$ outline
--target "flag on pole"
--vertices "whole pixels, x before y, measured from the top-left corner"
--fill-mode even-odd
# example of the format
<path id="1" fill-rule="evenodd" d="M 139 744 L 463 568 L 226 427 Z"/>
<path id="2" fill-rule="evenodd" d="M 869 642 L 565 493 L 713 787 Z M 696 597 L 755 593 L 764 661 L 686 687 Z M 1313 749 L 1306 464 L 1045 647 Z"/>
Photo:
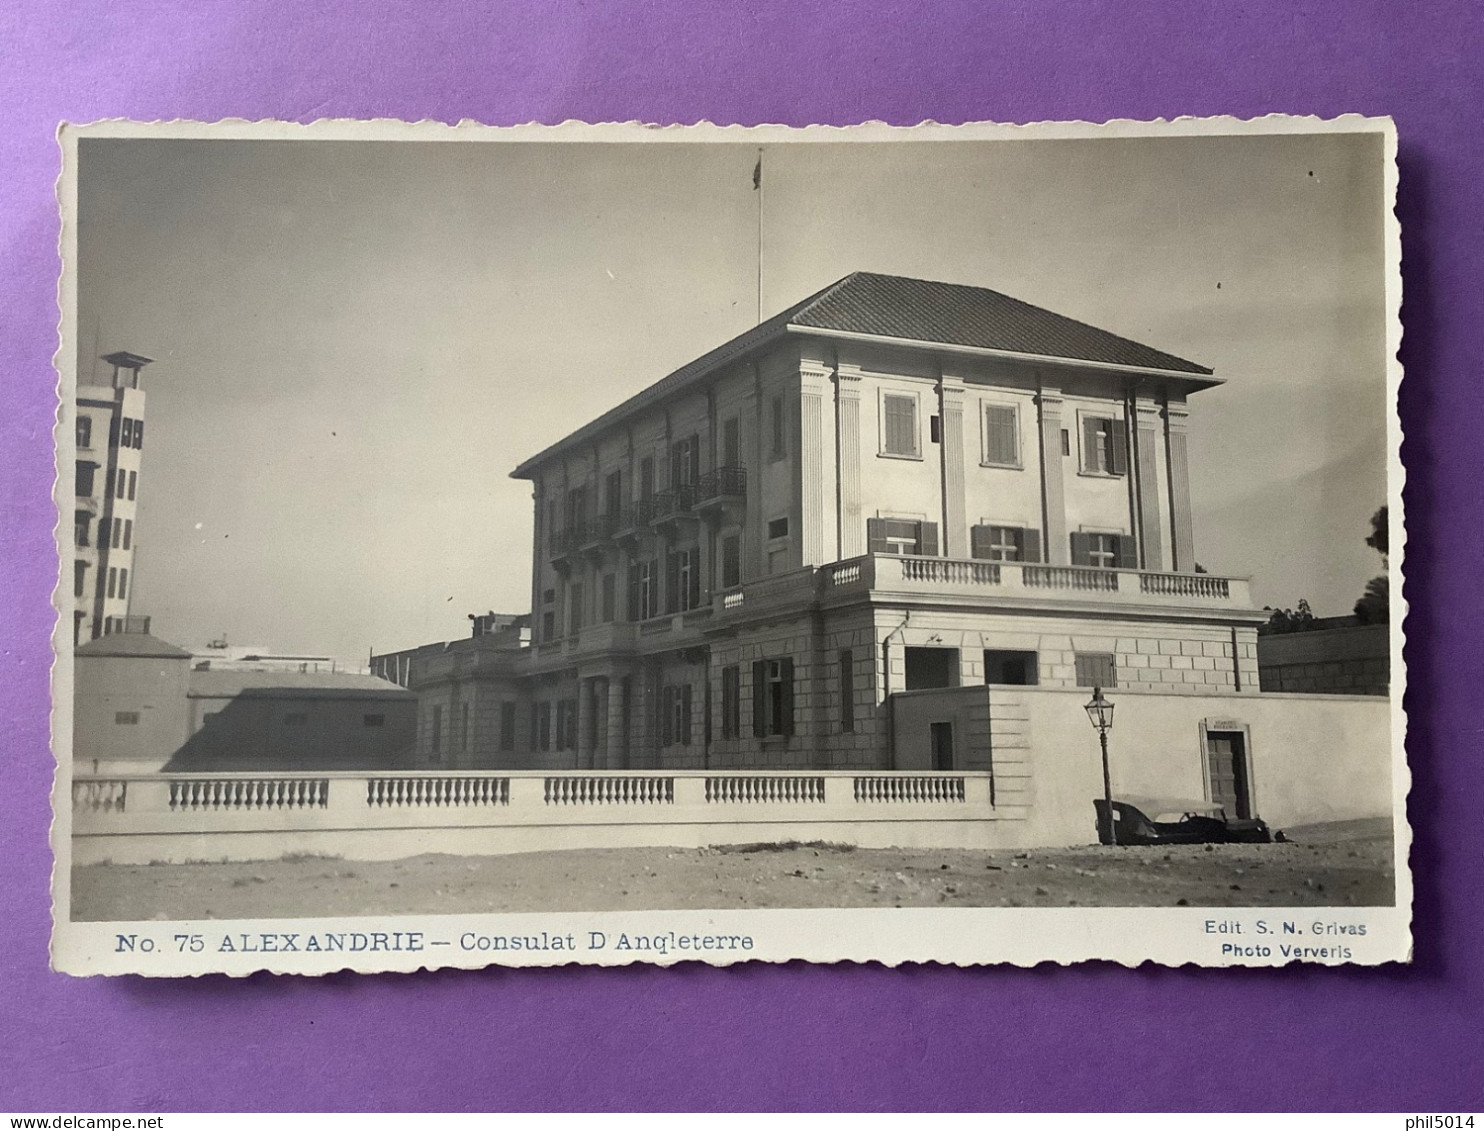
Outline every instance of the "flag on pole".
<path id="1" fill-rule="evenodd" d="M 753 184 L 754 190 L 760 189 L 762 177 L 762 156 L 760 150 L 758 159 L 753 172 Z"/>

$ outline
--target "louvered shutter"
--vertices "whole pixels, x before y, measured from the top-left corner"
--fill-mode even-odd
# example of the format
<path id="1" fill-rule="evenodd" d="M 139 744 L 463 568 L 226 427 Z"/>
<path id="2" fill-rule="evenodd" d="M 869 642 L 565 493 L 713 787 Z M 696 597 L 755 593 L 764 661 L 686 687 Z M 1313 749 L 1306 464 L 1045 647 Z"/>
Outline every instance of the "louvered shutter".
<path id="1" fill-rule="evenodd" d="M 1103 470 L 1099 442 L 1099 427 L 1105 423 L 1100 417 L 1084 417 L 1082 421 L 1083 439 L 1083 456 L 1082 465 L 1084 470 L 1091 471 Z"/>
<path id="2" fill-rule="evenodd" d="M 1125 475 L 1127 471 L 1127 437 L 1122 421 L 1110 420 L 1109 425 L 1111 432 L 1112 465 L 1110 469 L 1114 475 Z"/>
<path id="3" fill-rule="evenodd" d="M 680 691 L 681 699 L 681 725 L 678 740 L 681 745 L 689 745 L 691 741 L 692 727 L 692 685 L 688 683 L 681 687 Z"/>
<path id="4" fill-rule="evenodd" d="M 767 661 L 754 661 L 753 667 L 752 705 L 753 709 L 753 735 L 760 739 L 767 735 Z"/>
<path id="5" fill-rule="evenodd" d="M 668 614 L 673 614 L 679 611 L 680 603 L 679 583 L 680 557 L 678 553 L 667 554 L 666 565 L 665 607 Z"/>
<path id="6" fill-rule="evenodd" d="M 1091 544 L 1091 536 L 1082 532 L 1072 532 L 1070 536 L 1071 548 L 1071 560 L 1073 565 L 1088 566 L 1092 565 L 1090 556 Z"/>
<path id="7" fill-rule="evenodd" d="M 794 732 L 794 723 L 793 714 L 794 708 L 793 663 L 791 659 L 785 659 L 780 662 L 781 671 L 782 721 L 782 734 L 791 736 Z"/>
<path id="8" fill-rule="evenodd" d="M 923 556 L 937 556 L 939 552 L 938 527 L 936 523 L 924 522 L 919 524 L 918 547 L 918 553 Z"/>
<path id="9" fill-rule="evenodd" d="M 1043 561 L 1041 541 L 1041 534 L 1039 530 L 1026 528 L 1022 533 L 1023 561 L 1038 563 Z"/>
<path id="10" fill-rule="evenodd" d="M 1121 569 L 1138 569 L 1136 538 L 1130 535 L 1117 535 L 1116 540 L 1116 555 L 1117 567 Z"/>
<path id="11" fill-rule="evenodd" d="M 1011 464 L 1018 462 L 1018 448 L 1016 432 L 1017 414 L 1014 407 L 1003 405 L 985 405 L 985 435 L 986 443 L 985 460 L 990 463 Z"/>
<path id="12" fill-rule="evenodd" d="M 631 622 L 637 622 L 641 619 L 640 614 L 640 571 L 638 563 L 630 562 L 627 568 L 627 619 Z"/>
<path id="13" fill-rule="evenodd" d="M 992 556 L 990 550 L 991 536 L 990 527 L 979 525 L 971 526 L 971 556 L 976 559 L 988 559 Z"/>
<path id="14" fill-rule="evenodd" d="M 890 552 L 886 537 L 886 520 L 878 518 L 867 518 L 867 530 L 868 552 L 875 554 L 884 554 Z"/>

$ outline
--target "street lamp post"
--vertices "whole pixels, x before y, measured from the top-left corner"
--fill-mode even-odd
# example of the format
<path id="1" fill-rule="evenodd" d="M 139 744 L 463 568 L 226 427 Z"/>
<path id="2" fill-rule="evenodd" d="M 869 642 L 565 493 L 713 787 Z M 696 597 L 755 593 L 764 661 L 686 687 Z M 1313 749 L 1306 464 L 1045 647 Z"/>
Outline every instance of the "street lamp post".
<path id="1" fill-rule="evenodd" d="M 1115 828 L 1108 749 L 1108 732 L 1112 727 L 1114 705 L 1103 696 L 1101 687 L 1095 687 L 1092 700 L 1085 705 L 1085 709 L 1092 724 L 1098 731 L 1100 741 L 1105 804 L 1103 820 L 1099 822 L 1099 842 L 1110 845 L 1116 844 Z"/>

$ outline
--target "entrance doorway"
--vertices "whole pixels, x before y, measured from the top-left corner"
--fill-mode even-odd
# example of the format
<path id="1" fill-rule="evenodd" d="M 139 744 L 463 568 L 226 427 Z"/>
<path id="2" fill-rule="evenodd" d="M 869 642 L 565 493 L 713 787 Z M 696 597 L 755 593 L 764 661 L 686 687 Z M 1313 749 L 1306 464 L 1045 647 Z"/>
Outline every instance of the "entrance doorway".
<path id="1" fill-rule="evenodd" d="M 1206 736 L 1207 746 L 1207 768 L 1211 802 L 1222 806 L 1228 818 L 1250 819 L 1252 815 L 1250 780 L 1245 734 L 1241 731 L 1208 731 Z"/>
<path id="2" fill-rule="evenodd" d="M 930 740 L 932 760 L 932 770 L 937 771 L 952 771 L 954 767 L 953 722 L 932 722 L 930 726 Z"/>

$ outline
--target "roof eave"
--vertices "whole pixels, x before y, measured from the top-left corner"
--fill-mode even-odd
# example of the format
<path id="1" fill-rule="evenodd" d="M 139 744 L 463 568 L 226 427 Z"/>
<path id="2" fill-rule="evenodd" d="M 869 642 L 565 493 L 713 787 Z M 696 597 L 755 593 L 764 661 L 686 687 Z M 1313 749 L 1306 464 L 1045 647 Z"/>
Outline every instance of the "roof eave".
<path id="1" fill-rule="evenodd" d="M 1181 382 L 1194 389 L 1211 388 L 1225 383 L 1225 379 L 1215 376 L 1213 371 L 1193 372 L 1028 353 L 975 346 L 887 336 L 793 324 L 788 324 L 785 332 L 873 344 L 932 351 L 1069 368 L 1088 369 Z"/>

